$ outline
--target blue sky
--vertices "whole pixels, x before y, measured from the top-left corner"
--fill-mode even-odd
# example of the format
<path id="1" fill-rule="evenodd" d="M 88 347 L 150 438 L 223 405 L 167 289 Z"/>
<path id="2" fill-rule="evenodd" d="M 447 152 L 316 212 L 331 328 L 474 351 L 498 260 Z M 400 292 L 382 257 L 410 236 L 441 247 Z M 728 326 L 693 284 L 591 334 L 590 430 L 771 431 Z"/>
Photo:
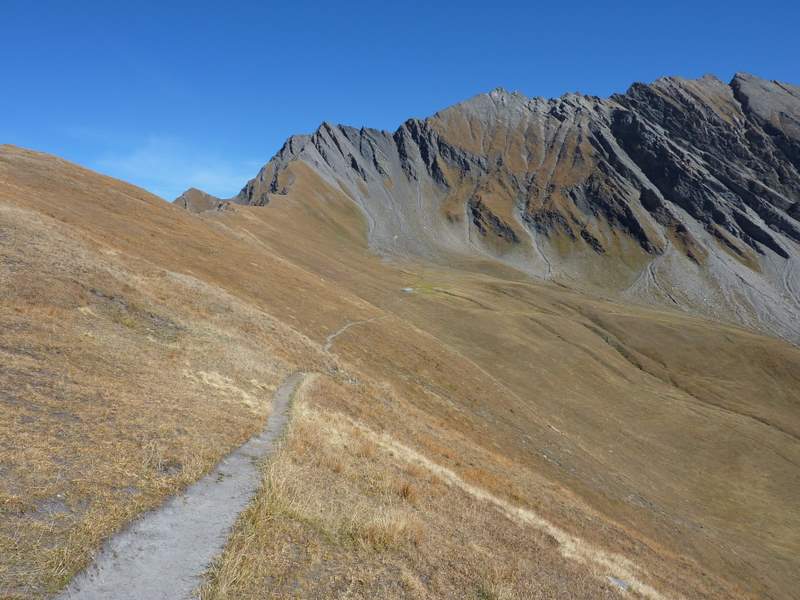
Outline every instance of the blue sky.
<path id="1" fill-rule="evenodd" d="M 46 151 L 140 185 L 170 200 L 189 185 L 230 197 L 266 162 L 290 134 L 313 131 L 322 120 L 394 130 L 406 117 L 422 117 L 475 94 L 500 86 L 530 95 L 555 96 L 571 90 L 603 96 L 626 89 L 632 81 L 650 81 L 662 75 L 699 76 L 709 72 L 727 80 L 738 70 L 800 84 L 800 1 L 603 2 L 564 1 L 538 2 L 347 2 L 120 2 L 3 0 L 0 10 L 0 142 Z"/>

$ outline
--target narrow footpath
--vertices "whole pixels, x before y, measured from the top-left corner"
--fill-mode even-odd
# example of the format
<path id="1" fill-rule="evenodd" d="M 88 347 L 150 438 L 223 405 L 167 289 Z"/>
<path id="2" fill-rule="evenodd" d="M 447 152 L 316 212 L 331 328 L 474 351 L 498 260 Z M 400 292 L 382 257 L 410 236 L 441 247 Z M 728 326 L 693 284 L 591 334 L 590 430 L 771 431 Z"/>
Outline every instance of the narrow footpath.
<path id="1" fill-rule="evenodd" d="M 222 552 L 236 519 L 255 495 L 261 483 L 260 460 L 268 456 L 287 425 L 289 404 L 295 391 L 305 378 L 305 373 L 295 373 L 288 377 L 275 392 L 272 413 L 264 430 L 222 460 L 212 472 L 186 489 L 184 493 L 173 497 L 159 508 L 145 514 L 108 540 L 90 567 L 76 576 L 65 590 L 57 598 L 61 600 L 143 600 L 181 600 L 194 598 L 203 574 L 214 558 Z"/>

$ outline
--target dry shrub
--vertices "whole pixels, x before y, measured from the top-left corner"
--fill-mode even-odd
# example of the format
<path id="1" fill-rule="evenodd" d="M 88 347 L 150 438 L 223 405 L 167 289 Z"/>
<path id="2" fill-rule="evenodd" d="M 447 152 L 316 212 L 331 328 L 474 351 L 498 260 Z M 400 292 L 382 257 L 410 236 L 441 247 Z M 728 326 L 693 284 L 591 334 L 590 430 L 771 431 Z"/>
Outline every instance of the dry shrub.
<path id="1" fill-rule="evenodd" d="M 30 507 L 30 504 L 17 495 L 7 494 L 0 492 L 0 515 L 9 514 L 20 514 Z"/>
<path id="2" fill-rule="evenodd" d="M 516 574 L 512 568 L 504 565 L 490 564 L 483 577 L 478 589 L 478 597 L 487 600 L 515 600 L 521 597 L 515 590 L 514 581 L 516 578 Z"/>
<path id="3" fill-rule="evenodd" d="M 418 576 L 404 567 L 401 573 L 401 583 L 403 587 L 405 597 L 419 599 L 429 598 L 429 594 L 424 585 Z"/>
<path id="4" fill-rule="evenodd" d="M 428 476 L 429 472 L 425 468 L 418 464 L 413 462 L 411 463 L 407 463 L 402 470 L 412 478 L 417 480 L 422 479 Z"/>
<path id="5" fill-rule="evenodd" d="M 478 587 L 478 598 L 482 600 L 516 600 L 520 597 L 509 584 L 502 583 L 484 582 Z"/>
<path id="6" fill-rule="evenodd" d="M 337 455 L 325 454 L 320 459 L 320 463 L 334 473 L 338 474 L 342 474 L 345 470 L 345 464 L 341 457 Z"/>
<path id="7" fill-rule="evenodd" d="M 297 484 L 298 478 L 306 474 L 303 469 L 287 460 L 274 460 L 266 469 L 263 486 L 266 493 L 257 497 L 256 512 L 253 517 L 259 516 L 268 520 L 280 515 L 297 520 L 308 522 L 315 520 L 310 512 L 310 498 L 304 494 Z"/>
<path id="8" fill-rule="evenodd" d="M 360 440 L 360 441 L 356 450 L 356 456 L 363 459 L 367 460 L 371 460 L 375 457 L 377 450 L 377 444 L 372 440 L 368 438 L 364 438 Z"/>
<path id="9" fill-rule="evenodd" d="M 346 474 L 348 470 L 348 462 L 340 447 L 331 444 L 330 440 L 325 438 L 326 432 L 319 422 L 302 414 L 298 414 L 292 419 L 291 430 L 291 435 L 286 438 L 286 451 L 299 460 L 317 465 L 338 475 Z"/>
<path id="10" fill-rule="evenodd" d="M 163 451 L 160 445 L 154 440 L 150 440 L 150 441 L 143 443 L 142 452 L 143 456 L 142 461 L 143 470 L 146 472 L 160 473 L 163 469 L 164 461 Z"/>
<path id="11" fill-rule="evenodd" d="M 413 505 L 417 503 L 419 496 L 418 488 L 411 483 L 406 481 L 400 481 L 395 484 L 396 494 L 404 500 Z"/>
<path id="12" fill-rule="evenodd" d="M 394 548 L 410 543 L 417 546 L 422 542 L 424 530 L 422 523 L 416 516 L 401 510 L 389 508 L 385 508 L 378 511 L 370 517 L 364 520 L 357 516 L 353 519 L 351 534 L 354 538 L 369 545 L 378 550 Z"/>

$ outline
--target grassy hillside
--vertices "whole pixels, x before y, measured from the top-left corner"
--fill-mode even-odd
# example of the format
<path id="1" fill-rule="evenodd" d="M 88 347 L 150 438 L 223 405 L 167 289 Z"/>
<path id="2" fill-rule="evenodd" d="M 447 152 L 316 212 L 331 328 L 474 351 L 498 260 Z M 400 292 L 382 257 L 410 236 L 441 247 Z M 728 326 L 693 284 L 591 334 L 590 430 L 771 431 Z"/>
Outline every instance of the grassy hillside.
<path id="1" fill-rule="evenodd" d="M 0 597 L 43 597 L 61 587 L 111 532 L 210 469 L 221 456 L 261 427 L 275 386 L 293 369 L 317 374 L 298 397 L 285 447 L 266 468 L 264 489 L 239 524 L 203 591 L 207 598 L 320 597 L 348 593 L 353 597 L 599 597 L 630 593 L 648 597 L 791 597 L 800 573 L 800 442 L 800 350 L 782 341 L 679 313 L 620 304 L 539 282 L 494 262 L 453 260 L 449 267 L 383 260 L 368 252 L 362 216 L 345 196 L 296 163 L 292 191 L 263 207 L 239 207 L 194 216 L 136 188 L 44 155 L 5 146 L 0 149 L 0 474 Z"/>

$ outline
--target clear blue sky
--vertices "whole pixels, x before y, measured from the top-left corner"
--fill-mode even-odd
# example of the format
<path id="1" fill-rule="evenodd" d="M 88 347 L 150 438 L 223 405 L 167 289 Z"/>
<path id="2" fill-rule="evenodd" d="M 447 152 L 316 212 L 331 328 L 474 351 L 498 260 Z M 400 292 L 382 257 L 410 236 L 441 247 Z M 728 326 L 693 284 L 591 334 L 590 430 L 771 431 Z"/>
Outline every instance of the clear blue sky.
<path id="1" fill-rule="evenodd" d="M 222 196 L 232 195 L 268 160 L 289 134 L 313 131 L 322 120 L 394 130 L 406 117 L 427 115 L 458 101 L 499 86 L 531 95 L 555 96 L 571 90 L 603 96 L 626 89 L 632 81 L 650 81 L 662 75 L 698 76 L 709 72 L 727 80 L 738 70 L 800 84 L 800 4 L 797 0 L 613 2 L 592 1 L 511 2 L 500 0 L 436 2 L 219 2 L 147 2 L 5 0 L 0 3 L 0 141 L 46 151 L 143 186 L 169 199 L 192 185 Z"/>

